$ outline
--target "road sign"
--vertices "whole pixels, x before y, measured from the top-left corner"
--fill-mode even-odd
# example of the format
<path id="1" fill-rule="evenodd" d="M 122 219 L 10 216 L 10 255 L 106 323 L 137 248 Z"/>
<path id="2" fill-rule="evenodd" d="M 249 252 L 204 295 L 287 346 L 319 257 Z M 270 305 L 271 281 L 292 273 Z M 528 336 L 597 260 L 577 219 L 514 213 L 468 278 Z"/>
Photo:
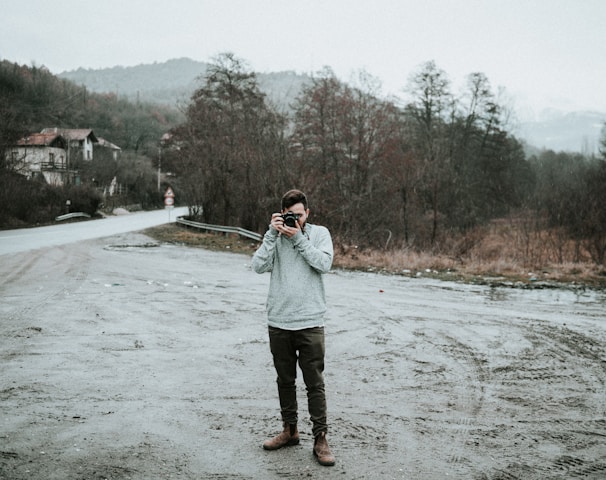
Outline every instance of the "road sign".
<path id="1" fill-rule="evenodd" d="M 164 194 L 164 202 L 165 206 L 170 207 L 174 206 L 174 198 L 175 196 L 173 191 L 171 187 L 168 187 Z"/>

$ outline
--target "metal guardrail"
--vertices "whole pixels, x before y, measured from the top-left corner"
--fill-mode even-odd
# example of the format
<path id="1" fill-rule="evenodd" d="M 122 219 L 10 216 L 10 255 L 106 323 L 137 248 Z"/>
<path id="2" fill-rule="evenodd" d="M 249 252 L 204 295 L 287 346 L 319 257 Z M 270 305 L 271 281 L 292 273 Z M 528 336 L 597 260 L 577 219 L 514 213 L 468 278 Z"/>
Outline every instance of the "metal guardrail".
<path id="1" fill-rule="evenodd" d="M 245 237 L 250 238 L 257 241 L 262 241 L 263 235 L 237 227 L 222 226 L 203 223 L 187 220 L 182 217 L 177 217 L 176 223 L 199 229 L 219 232 L 224 233 L 235 233 Z"/>
<path id="2" fill-rule="evenodd" d="M 72 212 L 74 213 L 70 213 L 58 216 L 55 219 L 55 221 L 60 221 L 81 217 L 89 218 L 92 217 L 88 214 L 83 212 Z"/>

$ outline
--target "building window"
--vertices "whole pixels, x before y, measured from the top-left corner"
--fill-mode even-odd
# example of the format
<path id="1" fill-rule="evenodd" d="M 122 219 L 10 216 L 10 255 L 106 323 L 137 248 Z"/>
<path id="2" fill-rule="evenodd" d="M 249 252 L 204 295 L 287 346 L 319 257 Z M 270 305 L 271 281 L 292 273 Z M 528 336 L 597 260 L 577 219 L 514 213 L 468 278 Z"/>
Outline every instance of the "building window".
<path id="1" fill-rule="evenodd" d="M 51 152 L 49 152 L 49 163 L 51 167 L 53 167 L 55 162 L 55 153 Z"/>

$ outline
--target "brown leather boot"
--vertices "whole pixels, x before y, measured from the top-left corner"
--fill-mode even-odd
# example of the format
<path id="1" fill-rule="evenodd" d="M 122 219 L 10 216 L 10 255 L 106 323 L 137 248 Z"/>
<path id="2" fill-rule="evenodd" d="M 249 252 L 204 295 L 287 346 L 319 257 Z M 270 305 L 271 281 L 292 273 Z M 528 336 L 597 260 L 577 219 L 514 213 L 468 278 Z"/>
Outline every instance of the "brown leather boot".
<path id="1" fill-rule="evenodd" d="M 335 458 L 332 454 L 328 445 L 326 438 L 326 434 L 322 431 L 315 439 L 314 445 L 313 452 L 317 459 L 320 464 L 324 466 L 331 466 L 335 465 Z"/>
<path id="2" fill-rule="evenodd" d="M 299 434 L 297 424 L 290 424 L 284 421 L 284 429 L 281 433 L 274 437 L 265 441 L 263 444 L 263 448 L 267 450 L 276 450 L 286 446 L 291 446 L 299 444 Z"/>

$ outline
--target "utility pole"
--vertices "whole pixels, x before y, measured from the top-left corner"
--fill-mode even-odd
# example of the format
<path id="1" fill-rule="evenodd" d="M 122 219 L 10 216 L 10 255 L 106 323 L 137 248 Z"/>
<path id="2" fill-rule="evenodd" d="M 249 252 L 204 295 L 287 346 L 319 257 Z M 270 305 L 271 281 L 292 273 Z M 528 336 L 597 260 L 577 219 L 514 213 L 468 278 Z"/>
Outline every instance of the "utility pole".
<path id="1" fill-rule="evenodd" d="M 161 144 L 158 148 L 158 162 L 157 181 L 157 186 L 158 192 L 160 192 L 161 180 L 161 151 L 162 149 Z"/>

